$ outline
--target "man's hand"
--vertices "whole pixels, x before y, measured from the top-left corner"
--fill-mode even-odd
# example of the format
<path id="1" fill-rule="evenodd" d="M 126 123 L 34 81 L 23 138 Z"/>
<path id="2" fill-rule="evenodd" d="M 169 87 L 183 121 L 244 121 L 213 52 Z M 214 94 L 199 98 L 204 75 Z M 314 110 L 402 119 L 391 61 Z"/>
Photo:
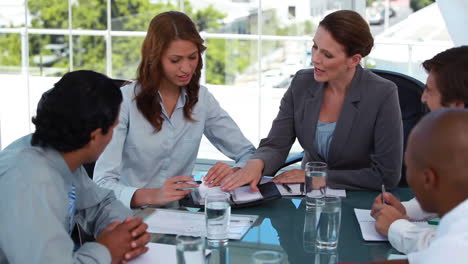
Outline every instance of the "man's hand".
<path id="1" fill-rule="evenodd" d="M 232 168 L 227 164 L 223 162 L 217 162 L 207 173 L 204 178 L 204 183 L 208 185 L 210 187 L 218 186 L 225 177 L 230 175 L 240 169 L 238 168 Z"/>
<path id="2" fill-rule="evenodd" d="M 252 191 L 258 192 L 257 184 L 260 180 L 262 176 L 262 171 L 264 167 L 264 162 L 258 158 L 253 160 L 249 160 L 245 166 L 241 169 L 234 173 L 226 177 L 222 180 L 221 185 L 222 190 L 226 191 L 230 191 L 235 189 L 245 184 L 249 184 Z"/>
<path id="3" fill-rule="evenodd" d="M 305 181 L 305 171 L 300 169 L 293 169 L 284 172 L 274 177 L 272 181 L 276 183 L 304 183 Z"/>
<path id="4" fill-rule="evenodd" d="M 388 233 L 390 225 L 397 220 L 402 219 L 408 219 L 408 217 L 403 214 L 394 207 L 389 205 L 385 205 L 376 213 L 375 217 L 376 221 L 375 226 L 377 232 L 385 236 L 388 236 Z"/>
<path id="5" fill-rule="evenodd" d="M 140 218 L 134 218 L 128 217 L 124 222 L 118 221 L 112 223 L 105 228 L 97 238 L 95 241 L 103 245 L 109 250 L 112 259 L 112 263 L 118 263 L 122 261 L 126 262 L 146 252 L 148 248 L 144 246 L 150 241 L 150 234 L 146 232 L 147 226 Z"/>
<path id="6" fill-rule="evenodd" d="M 393 207 L 397 210 L 403 215 L 406 216 L 406 210 L 405 208 L 399 200 L 392 194 L 388 192 L 385 192 L 383 196 L 384 198 L 385 204 Z M 375 218 L 379 211 L 384 207 L 384 203 L 382 201 L 382 194 L 381 194 L 376 197 L 372 206 L 371 212 L 371 216 Z"/>

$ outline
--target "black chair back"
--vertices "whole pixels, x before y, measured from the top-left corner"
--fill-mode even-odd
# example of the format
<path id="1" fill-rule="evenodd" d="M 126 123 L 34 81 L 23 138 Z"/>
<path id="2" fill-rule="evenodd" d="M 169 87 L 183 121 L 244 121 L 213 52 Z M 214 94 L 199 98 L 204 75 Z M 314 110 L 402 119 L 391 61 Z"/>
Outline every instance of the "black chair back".
<path id="1" fill-rule="evenodd" d="M 382 77 L 395 83 L 398 89 L 399 102 L 402 116 L 404 141 L 404 150 L 406 150 L 407 141 L 409 134 L 418 121 L 428 112 L 427 106 L 421 102 L 421 97 L 423 93 L 425 86 L 421 81 L 407 75 L 391 71 L 376 69 L 369 69 L 374 73 Z M 402 171 L 402 175 L 399 186 L 407 186 L 406 177 L 406 168 L 403 163 Z"/>

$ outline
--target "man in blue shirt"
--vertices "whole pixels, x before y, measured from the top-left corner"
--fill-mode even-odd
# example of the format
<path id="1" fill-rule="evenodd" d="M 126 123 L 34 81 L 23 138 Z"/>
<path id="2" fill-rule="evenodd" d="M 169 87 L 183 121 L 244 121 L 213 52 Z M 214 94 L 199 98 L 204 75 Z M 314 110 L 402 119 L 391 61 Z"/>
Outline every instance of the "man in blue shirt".
<path id="1" fill-rule="evenodd" d="M 111 139 L 118 117 L 122 96 L 120 91 L 111 79 L 101 74 L 90 71 L 78 71 L 67 74 L 41 97 L 37 110 L 37 115 L 32 119 L 37 129 L 34 133 L 18 139 L 0 153 L 0 263 L 114 263 L 125 262 L 147 251 L 146 245 L 151 237 L 146 231 L 147 227 L 140 218 L 131 218 L 131 211 L 125 208 L 115 197 L 112 191 L 100 188 L 91 181 L 82 165 L 96 160 Z M 95 236 L 96 242 L 75 245 L 70 235 L 76 224 Z"/>

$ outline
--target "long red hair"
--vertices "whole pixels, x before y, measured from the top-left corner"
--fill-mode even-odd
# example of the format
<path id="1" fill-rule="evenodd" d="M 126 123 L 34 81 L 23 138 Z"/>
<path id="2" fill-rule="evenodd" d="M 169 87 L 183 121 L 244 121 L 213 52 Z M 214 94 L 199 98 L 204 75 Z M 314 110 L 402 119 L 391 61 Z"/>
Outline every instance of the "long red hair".
<path id="1" fill-rule="evenodd" d="M 193 121 L 191 116 L 193 108 L 198 101 L 198 94 L 200 86 L 199 82 L 201 75 L 201 70 L 203 66 L 202 53 L 206 48 L 203 44 L 204 40 L 200 37 L 199 33 L 191 19 L 185 13 L 174 11 L 168 11 L 157 15 L 152 19 L 145 39 L 142 45 L 141 55 L 142 59 L 138 68 L 138 74 L 137 79 L 140 86 L 141 84 L 141 91 L 137 94 L 135 99 L 138 109 L 157 131 L 161 130 L 163 122 L 164 121 L 161 115 L 162 111 L 158 94 L 159 87 L 164 76 L 161 60 L 163 54 L 173 40 L 185 40 L 193 42 L 198 47 L 198 64 L 192 77 L 189 83 L 185 88 L 188 96 L 188 100 L 184 106 L 183 110 L 185 119 Z"/>

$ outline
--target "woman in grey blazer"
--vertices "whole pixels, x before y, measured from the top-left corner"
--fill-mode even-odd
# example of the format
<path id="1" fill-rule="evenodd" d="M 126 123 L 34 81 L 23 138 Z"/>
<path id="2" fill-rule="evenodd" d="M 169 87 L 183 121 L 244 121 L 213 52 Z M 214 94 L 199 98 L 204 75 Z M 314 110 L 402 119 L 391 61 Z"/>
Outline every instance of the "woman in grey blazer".
<path id="1" fill-rule="evenodd" d="M 390 189 L 396 187 L 400 179 L 403 149 L 403 134 L 401 116 L 396 85 L 363 68 L 359 64 L 362 58 L 368 55 L 373 45 L 373 39 L 366 22 L 356 11 L 342 10 L 327 15 L 320 23 L 313 40 L 312 55 L 313 69 L 302 70 L 297 73 L 281 102 L 280 109 L 267 138 L 262 140 L 258 149 L 243 169 L 224 179 L 221 186 L 225 190 L 231 190 L 247 183 L 251 185 L 252 190 L 257 190 L 256 186 L 262 175 L 270 175 L 283 165 L 292 145 L 297 138 L 304 150 L 303 166 L 308 161 L 325 161 L 328 165 L 328 185 L 333 188 L 339 188 L 353 190 L 379 190 L 382 184 Z M 292 170 L 275 177 L 275 182 L 304 182 L 304 170 Z"/>

